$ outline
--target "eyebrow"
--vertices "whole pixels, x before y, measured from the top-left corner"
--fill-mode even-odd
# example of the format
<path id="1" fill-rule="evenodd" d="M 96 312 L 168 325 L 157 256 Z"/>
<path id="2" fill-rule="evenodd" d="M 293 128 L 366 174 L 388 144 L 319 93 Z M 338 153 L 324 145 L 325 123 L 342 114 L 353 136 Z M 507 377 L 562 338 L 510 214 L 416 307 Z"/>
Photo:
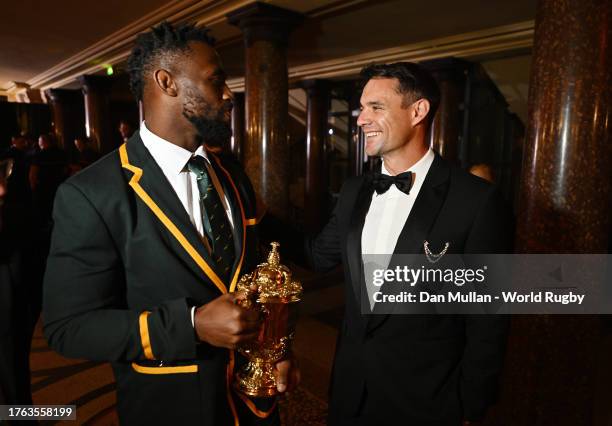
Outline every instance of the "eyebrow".
<path id="1" fill-rule="evenodd" d="M 383 106 L 385 105 L 384 102 L 380 101 L 370 101 L 365 104 L 368 106 Z M 363 104 L 360 103 L 360 104 L 363 108 Z"/>

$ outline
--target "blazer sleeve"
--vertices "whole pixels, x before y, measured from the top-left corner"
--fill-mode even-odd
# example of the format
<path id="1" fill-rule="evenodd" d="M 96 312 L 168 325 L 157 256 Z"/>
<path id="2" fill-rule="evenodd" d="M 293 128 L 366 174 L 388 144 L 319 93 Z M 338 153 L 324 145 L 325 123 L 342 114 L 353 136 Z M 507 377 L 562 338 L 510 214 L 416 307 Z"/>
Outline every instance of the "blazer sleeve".
<path id="1" fill-rule="evenodd" d="M 465 320 L 465 333 L 466 343 L 462 360 L 460 390 L 465 419 L 475 421 L 482 419 L 488 406 L 495 402 L 497 395 L 499 375 L 502 369 L 509 326 L 509 317 L 504 315 L 466 315 Z M 491 187 L 477 213 L 466 242 L 465 253 L 470 254 L 499 254 L 512 252 L 513 222 L 509 207 L 507 207 L 498 191 Z"/>
<path id="2" fill-rule="evenodd" d="M 140 311 L 127 308 L 126 295 L 125 272 L 119 252 L 104 221 L 94 206 L 78 187 L 70 183 L 64 183 L 57 191 L 54 208 L 54 227 L 43 287 L 43 319 L 44 333 L 53 349 L 65 356 L 105 361 L 128 361 L 146 359 L 177 360 L 195 358 L 196 340 L 186 299 L 169 300 L 156 307 Z"/>

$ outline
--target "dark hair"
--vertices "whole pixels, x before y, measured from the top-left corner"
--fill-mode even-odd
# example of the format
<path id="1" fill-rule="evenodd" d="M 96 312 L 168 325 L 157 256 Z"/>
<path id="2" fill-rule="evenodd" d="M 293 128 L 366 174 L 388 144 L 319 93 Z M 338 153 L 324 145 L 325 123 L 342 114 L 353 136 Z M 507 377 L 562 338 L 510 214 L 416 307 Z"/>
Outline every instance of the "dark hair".
<path id="1" fill-rule="evenodd" d="M 427 99 L 430 105 L 430 109 L 428 113 L 427 120 L 428 124 L 431 125 L 440 102 L 440 91 L 437 83 L 431 73 L 421 66 L 415 63 L 405 62 L 397 62 L 389 64 L 373 64 L 365 67 L 361 70 L 360 75 L 363 79 L 365 84 L 369 80 L 373 78 L 394 78 L 398 80 L 397 92 L 405 96 L 402 107 L 406 107 L 410 104 L 420 99 Z"/>
<path id="2" fill-rule="evenodd" d="M 138 35 L 133 48 L 127 62 L 130 79 L 130 88 L 137 100 L 142 100 L 145 82 L 145 74 L 150 71 L 151 67 L 160 61 L 172 55 L 189 52 L 190 50 L 188 43 L 191 41 L 199 41 L 207 44 L 213 46 L 215 42 L 214 38 L 208 34 L 209 29 L 201 27 L 197 27 L 193 24 L 182 24 L 175 27 L 171 24 L 165 21 L 157 26 L 152 28 L 151 31 Z"/>

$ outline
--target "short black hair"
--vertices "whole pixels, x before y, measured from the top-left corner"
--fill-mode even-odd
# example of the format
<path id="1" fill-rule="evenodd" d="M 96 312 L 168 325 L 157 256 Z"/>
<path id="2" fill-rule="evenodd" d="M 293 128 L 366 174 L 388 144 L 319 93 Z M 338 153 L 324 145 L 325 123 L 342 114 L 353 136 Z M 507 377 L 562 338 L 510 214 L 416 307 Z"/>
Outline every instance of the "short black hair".
<path id="1" fill-rule="evenodd" d="M 190 50 L 188 43 L 192 41 L 199 41 L 214 47 L 215 39 L 207 33 L 209 33 L 209 29 L 202 27 L 197 27 L 193 24 L 181 24 L 176 27 L 165 21 L 152 28 L 151 31 L 138 35 L 133 48 L 127 62 L 130 81 L 130 88 L 137 100 L 142 100 L 144 88 L 145 74 L 150 71 L 150 67 L 159 61 L 171 55 L 188 52 Z"/>
<path id="2" fill-rule="evenodd" d="M 369 65 L 363 68 L 360 73 L 364 86 L 371 78 L 394 78 L 398 80 L 397 92 L 405 96 L 402 107 L 406 107 L 410 104 L 420 99 L 428 99 L 430 106 L 427 118 L 428 125 L 431 125 L 440 102 L 440 90 L 436 81 L 429 71 L 420 65 L 409 62 L 397 62 L 389 64 L 375 64 Z"/>

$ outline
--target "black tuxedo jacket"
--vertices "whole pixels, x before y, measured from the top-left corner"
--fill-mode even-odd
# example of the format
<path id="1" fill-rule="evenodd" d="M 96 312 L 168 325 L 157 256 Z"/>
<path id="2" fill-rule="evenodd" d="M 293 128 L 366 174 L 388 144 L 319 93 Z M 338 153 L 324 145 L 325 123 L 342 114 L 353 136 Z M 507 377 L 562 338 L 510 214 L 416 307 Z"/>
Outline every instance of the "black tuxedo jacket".
<path id="1" fill-rule="evenodd" d="M 421 315 L 392 315 L 362 314 L 361 303 L 365 287 L 361 250 L 361 235 L 373 192 L 370 176 L 351 178 L 345 183 L 332 217 L 322 232 L 307 245 L 307 251 L 316 269 L 327 269 L 340 262 L 344 265 L 346 302 L 345 315 L 338 339 L 330 392 L 329 421 L 332 425 L 374 424 L 439 425 L 459 425 L 462 419 L 475 420 L 483 416 L 486 408 L 493 401 L 504 354 L 508 319 L 499 316 Z M 511 253 L 512 232 L 509 211 L 492 185 L 459 169 L 451 168 L 437 153 L 400 235 L 393 254 L 423 254 L 423 242 L 428 241 L 433 252 L 439 252 L 447 241 L 451 244 L 447 253 Z"/>
<path id="2" fill-rule="evenodd" d="M 51 347 L 66 356 L 111 362 L 117 380 L 118 412 L 122 424 L 181 424 L 216 425 L 233 424 L 227 381 L 229 359 L 233 358 L 227 350 L 197 342 L 190 314 L 191 307 L 206 303 L 234 288 L 239 276 L 256 266 L 255 198 L 251 185 L 238 164 L 210 153 L 209 157 L 232 207 L 235 239 L 236 257 L 231 282 L 221 281 L 202 240 L 165 176 L 136 133 L 126 144 L 70 179 L 59 188 L 54 207 L 54 229 L 44 284 L 44 331 Z"/>

